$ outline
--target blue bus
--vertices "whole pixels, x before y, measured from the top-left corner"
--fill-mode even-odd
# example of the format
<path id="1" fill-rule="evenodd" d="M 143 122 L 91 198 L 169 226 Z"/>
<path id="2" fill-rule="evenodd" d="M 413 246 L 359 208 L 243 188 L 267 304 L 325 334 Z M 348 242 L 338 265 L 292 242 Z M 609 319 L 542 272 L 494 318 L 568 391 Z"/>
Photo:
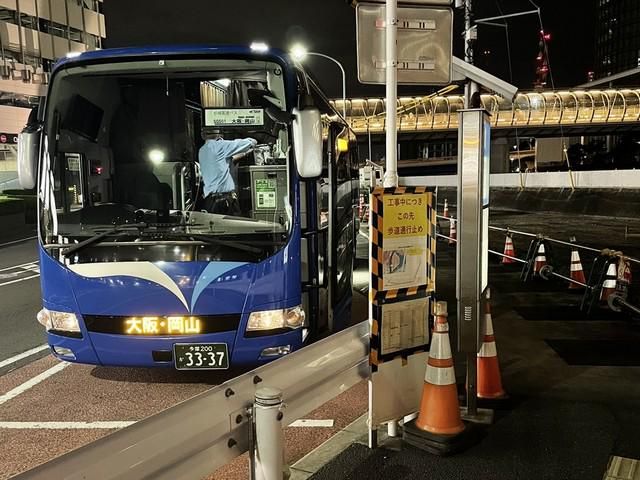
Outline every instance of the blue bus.
<path id="1" fill-rule="evenodd" d="M 19 175 L 23 188 L 37 188 L 39 206 L 38 233 L 43 308 L 38 315 L 54 355 L 64 361 L 111 366 L 173 367 L 181 370 L 214 369 L 260 364 L 284 355 L 321 336 L 344 327 L 350 319 L 355 238 L 354 206 L 358 197 L 358 165 L 355 136 L 304 69 L 283 52 L 260 44 L 249 46 L 180 46 L 118 49 L 87 52 L 62 59 L 52 70 L 47 97 L 32 114 L 19 142 Z M 223 193 L 237 206 L 232 211 L 208 208 L 201 166 L 197 158 L 205 134 L 228 140 L 252 138 L 253 150 L 228 164 L 235 190 Z"/>

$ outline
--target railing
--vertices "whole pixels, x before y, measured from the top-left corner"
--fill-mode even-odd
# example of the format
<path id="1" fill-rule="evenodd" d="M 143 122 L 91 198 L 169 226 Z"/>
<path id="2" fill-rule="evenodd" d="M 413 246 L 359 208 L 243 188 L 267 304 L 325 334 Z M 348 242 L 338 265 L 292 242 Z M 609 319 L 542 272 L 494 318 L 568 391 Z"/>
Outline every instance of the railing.
<path id="1" fill-rule="evenodd" d="M 284 426 L 320 406 L 368 376 L 368 350 L 369 324 L 365 321 L 264 366 L 230 380 L 195 397 L 18 476 L 15 480 L 86 479 L 139 479 L 170 480 L 193 479 L 205 477 L 249 449 L 254 430 L 251 413 L 256 393 L 262 387 L 273 387 L 281 392 L 286 405 L 277 421 Z"/>
<path id="2" fill-rule="evenodd" d="M 546 281 L 553 277 L 574 284 L 585 289 L 581 308 L 589 313 L 598 299 L 604 286 L 605 274 L 610 261 L 621 259 L 628 262 L 640 265 L 640 259 L 624 255 L 623 252 L 609 249 L 598 249 L 577 243 L 556 239 L 546 235 L 533 233 L 502 227 L 488 226 L 489 230 L 503 232 L 507 235 L 517 235 L 530 238 L 531 242 L 525 259 L 488 249 L 491 254 L 514 261 L 523 265 L 521 280 L 525 281 L 531 277 L 533 264 L 538 253 L 538 247 L 545 242 L 564 246 L 572 249 L 585 251 L 597 254 L 589 278 L 586 283 L 557 272 L 552 264 L 545 264 L 537 274 Z M 627 301 L 628 286 L 621 291 L 617 291 L 608 297 L 607 302 L 610 309 L 619 313 L 624 308 L 640 316 L 640 308 Z M 436 233 L 437 237 L 446 240 L 451 244 L 457 243 L 457 239 L 441 233 Z M 449 221 L 456 218 L 436 214 L 438 221 Z"/>
<path id="3" fill-rule="evenodd" d="M 482 105 L 491 115 L 490 119 L 492 128 L 504 128 L 542 126 L 569 126 L 580 125 L 637 122 L 640 118 L 640 89 L 605 90 L 553 91 L 519 93 L 512 102 L 497 95 L 486 94 L 481 96 Z M 398 99 L 398 131 L 403 132 L 415 132 L 441 130 L 453 130 L 458 128 L 458 110 L 463 108 L 465 98 L 461 95 L 438 95 L 430 97 L 404 97 Z M 382 133 L 385 129 L 385 100 L 380 98 L 346 99 L 347 119 L 355 133 Z M 342 111 L 342 99 L 331 101 L 338 111 Z"/>

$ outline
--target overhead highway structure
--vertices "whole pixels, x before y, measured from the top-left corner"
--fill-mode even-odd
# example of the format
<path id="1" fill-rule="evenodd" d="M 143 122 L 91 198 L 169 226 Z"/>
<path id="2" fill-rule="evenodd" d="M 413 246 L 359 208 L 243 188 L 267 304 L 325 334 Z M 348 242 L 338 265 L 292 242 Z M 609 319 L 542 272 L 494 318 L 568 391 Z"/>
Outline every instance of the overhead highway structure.
<path id="1" fill-rule="evenodd" d="M 544 136 L 564 135 L 576 133 L 612 133 L 617 131 L 632 130 L 640 127 L 640 88 L 622 89 L 519 92 L 511 101 L 496 94 L 481 94 L 481 104 L 490 114 L 493 136 L 509 136 L 517 130 L 519 135 Z M 464 107 L 464 95 L 440 93 L 455 90 L 453 86 L 436 94 L 422 97 L 399 97 L 397 108 L 398 113 L 397 126 L 399 134 L 446 137 L 455 135 L 458 128 L 458 111 Z M 357 134 L 383 134 L 385 130 L 385 101 L 381 98 L 354 98 L 346 100 L 347 121 Z M 334 100 L 336 110 L 342 111 L 342 100 Z"/>

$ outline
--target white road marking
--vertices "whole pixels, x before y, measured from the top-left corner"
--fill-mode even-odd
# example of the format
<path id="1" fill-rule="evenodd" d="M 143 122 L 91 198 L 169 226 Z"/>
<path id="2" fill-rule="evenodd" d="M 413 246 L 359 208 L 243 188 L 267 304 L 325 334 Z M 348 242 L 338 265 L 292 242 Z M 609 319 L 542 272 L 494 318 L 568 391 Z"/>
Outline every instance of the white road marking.
<path id="1" fill-rule="evenodd" d="M 26 351 L 4 360 L 0 362 L 0 369 L 8 365 L 12 364 L 37 353 L 44 350 L 49 348 L 48 344 L 44 344 Z"/>
<path id="2" fill-rule="evenodd" d="M 38 237 L 36 236 L 31 236 L 33 237 L 29 237 L 17 240 L 4 243 L 0 244 L 0 247 L 11 245 L 24 242 L 30 240 L 35 239 Z"/>
<path id="3" fill-rule="evenodd" d="M 319 427 L 332 428 L 334 425 L 334 419 L 328 419 L 325 420 L 321 419 L 299 419 L 289 425 L 289 427 L 310 427 L 315 428 Z"/>
<path id="4" fill-rule="evenodd" d="M 37 265 L 38 262 L 39 261 L 35 260 L 33 261 L 17 265 L 1 268 L 0 271 L 1 272 L 9 270 L 18 269 L 29 269 L 32 265 Z"/>
<path id="5" fill-rule="evenodd" d="M 35 275 L 33 275 L 26 277 L 10 281 L 2 283 L 0 283 L 0 287 L 5 286 L 16 283 L 28 280 L 39 277 L 41 275 L 37 274 Z"/>
<path id="6" fill-rule="evenodd" d="M 94 422 L 0 422 L 0 429 L 48 429 L 52 430 L 59 429 L 118 429 L 127 427 L 135 423 L 134 421 L 98 421 Z"/>
<path id="7" fill-rule="evenodd" d="M 55 374 L 61 371 L 70 364 L 61 362 L 29 380 L 6 393 L 0 396 L 0 406 L 21 394 L 38 384 Z"/>

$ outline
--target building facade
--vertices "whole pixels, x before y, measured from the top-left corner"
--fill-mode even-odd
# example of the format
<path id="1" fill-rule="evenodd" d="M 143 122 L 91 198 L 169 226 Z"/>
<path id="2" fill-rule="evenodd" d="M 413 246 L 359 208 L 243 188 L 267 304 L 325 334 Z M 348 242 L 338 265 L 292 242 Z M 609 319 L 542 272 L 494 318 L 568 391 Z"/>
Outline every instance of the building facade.
<path id="1" fill-rule="evenodd" d="M 595 66 L 595 78 L 601 78 L 640 66 L 640 0 L 597 0 L 596 7 L 597 8 Z"/>
<path id="2" fill-rule="evenodd" d="M 45 95 L 50 72 L 55 60 L 71 52 L 81 52 L 101 47 L 106 34 L 102 0 L 0 0 L 0 191 L 18 187 L 16 162 L 17 150 L 17 135 L 24 126 L 32 107 L 37 105 L 41 96 Z"/>

